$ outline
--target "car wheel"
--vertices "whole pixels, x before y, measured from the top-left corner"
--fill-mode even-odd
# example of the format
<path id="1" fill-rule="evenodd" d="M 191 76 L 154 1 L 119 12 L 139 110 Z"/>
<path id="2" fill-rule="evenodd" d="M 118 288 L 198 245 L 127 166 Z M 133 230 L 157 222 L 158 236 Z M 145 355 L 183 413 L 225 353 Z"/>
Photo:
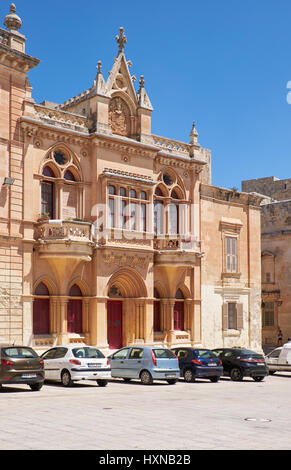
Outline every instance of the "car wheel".
<path id="1" fill-rule="evenodd" d="M 264 378 L 264 376 L 254 376 L 253 379 L 254 381 L 259 382 L 263 380 Z"/>
<path id="2" fill-rule="evenodd" d="M 32 391 L 38 391 L 42 388 L 43 384 L 44 383 L 36 383 L 32 384 L 29 384 L 30 387 Z"/>
<path id="3" fill-rule="evenodd" d="M 123 379 L 125 383 L 129 383 L 131 380 L 131 378 L 123 378 Z"/>
<path id="4" fill-rule="evenodd" d="M 145 370 L 141 372 L 140 377 L 142 384 L 146 385 L 150 385 L 154 382 L 153 381 L 151 374 L 146 370 Z"/>
<path id="5" fill-rule="evenodd" d="M 230 376 L 231 380 L 236 381 L 241 381 L 243 379 L 243 375 L 240 369 L 235 367 L 236 368 L 231 369 Z"/>
<path id="6" fill-rule="evenodd" d="M 69 387 L 73 385 L 73 383 L 71 379 L 71 376 L 68 370 L 64 370 L 63 372 L 62 370 L 61 379 L 62 385 L 66 387 Z"/>
<path id="7" fill-rule="evenodd" d="M 97 379 L 97 383 L 100 387 L 104 387 L 107 386 L 108 382 L 109 381 L 105 380 L 99 379 L 98 381 Z"/>
<path id="8" fill-rule="evenodd" d="M 210 377 L 210 381 L 214 383 L 215 383 L 219 381 L 219 377 Z"/>
<path id="9" fill-rule="evenodd" d="M 187 369 L 186 371 L 185 369 L 183 376 L 184 374 L 184 378 L 185 382 L 190 383 L 195 381 L 195 377 L 194 374 L 191 369 Z"/>

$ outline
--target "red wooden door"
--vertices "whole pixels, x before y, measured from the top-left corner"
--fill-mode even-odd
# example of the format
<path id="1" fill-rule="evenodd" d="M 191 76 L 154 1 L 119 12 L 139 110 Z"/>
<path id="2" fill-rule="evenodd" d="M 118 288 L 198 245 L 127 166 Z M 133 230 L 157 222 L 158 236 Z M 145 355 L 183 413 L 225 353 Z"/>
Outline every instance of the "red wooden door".
<path id="1" fill-rule="evenodd" d="M 184 302 L 176 302 L 174 306 L 174 330 L 184 330 Z"/>
<path id="2" fill-rule="evenodd" d="M 160 301 L 154 301 L 154 331 L 161 331 L 160 322 Z"/>
<path id="3" fill-rule="evenodd" d="M 33 333 L 36 334 L 49 334 L 49 325 L 50 307 L 50 303 L 49 299 L 35 299 L 33 303 Z"/>
<path id="4" fill-rule="evenodd" d="M 82 331 L 82 300 L 78 299 L 70 299 L 68 303 L 67 316 L 67 329 L 68 333 L 81 333 Z"/>
<path id="5" fill-rule="evenodd" d="M 112 349 L 118 349 L 122 347 L 122 301 L 107 301 L 107 332 L 109 348 Z"/>

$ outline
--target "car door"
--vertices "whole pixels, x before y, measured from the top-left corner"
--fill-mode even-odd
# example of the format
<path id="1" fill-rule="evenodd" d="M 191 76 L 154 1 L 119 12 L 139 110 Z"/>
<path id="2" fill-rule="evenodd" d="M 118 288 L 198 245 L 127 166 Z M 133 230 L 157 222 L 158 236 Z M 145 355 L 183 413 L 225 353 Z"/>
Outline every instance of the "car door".
<path id="1" fill-rule="evenodd" d="M 52 379 L 53 360 L 55 356 L 56 352 L 56 348 L 53 348 L 49 350 L 42 354 L 41 358 L 44 360 L 44 365 L 45 379 L 50 380 Z"/>
<path id="2" fill-rule="evenodd" d="M 61 371 L 65 366 L 66 368 L 66 362 L 64 359 L 68 349 L 63 347 L 57 347 L 55 353 L 54 358 L 52 358 L 50 362 L 52 363 L 50 364 L 51 370 L 51 379 L 54 380 L 60 380 L 61 376 Z"/>
<path id="3" fill-rule="evenodd" d="M 123 348 L 115 353 L 110 357 L 111 373 L 112 377 L 128 377 L 125 373 L 125 361 L 129 352 L 130 348 Z"/>
<path id="4" fill-rule="evenodd" d="M 224 374 L 229 375 L 231 370 L 234 366 L 234 362 L 233 361 L 235 357 L 233 351 L 229 350 L 225 350 L 223 351 L 222 352 L 220 356 L 219 356 L 222 362 L 224 371 Z"/>
<path id="5" fill-rule="evenodd" d="M 132 347 L 128 356 L 129 357 L 125 359 L 125 370 L 128 378 L 138 378 L 143 365 L 142 363 L 143 355 L 144 351 L 143 348 L 136 347 Z"/>
<path id="6" fill-rule="evenodd" d="M 189 350 L 181 348 L 178 349 L 174 351 L 174 352 L 178 359 L 180 371 L 181 371 L 181 376 L 186 366 L 189 361 Z"/>
<path id="7" fill-rule="evenodd" d="M 279 363 L 279 359 L 281 352 L 281 348 L 277 349 L 276 349 L 267 355 L 267 364 L 271 371 L 272 370 L 277 370 L 279 369 L 278 365 Z"/>

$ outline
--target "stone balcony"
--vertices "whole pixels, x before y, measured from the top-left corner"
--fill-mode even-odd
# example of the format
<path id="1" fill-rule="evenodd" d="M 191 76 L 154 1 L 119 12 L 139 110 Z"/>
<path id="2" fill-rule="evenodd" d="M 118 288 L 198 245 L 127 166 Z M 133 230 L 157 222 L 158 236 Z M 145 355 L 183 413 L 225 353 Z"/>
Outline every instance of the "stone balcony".
<path id="1" fill-rule="evenodd" d="M 47 220 L 35 223 L 35 229 L 34 238 L 37 243 L 37 247 L 40 258 L 74 259 L 81 261 L 90 261 L 93 251 L 94 244 L 92 240 L 91 227 L 91 223 L 78 221 L 60 220 Z"/>
<path id="2" fill-rule="evenodd" d="M 201 245 L 199 240 L 195 237 L 183 237 L 178 235 L 176 236 L 166 236 L 163 238 L 155 238 L 153 244 L 155 252 L 155 263 L 159 265 L 170 266 L 185 266 L 192 265 L 195 263 L 196 253 L 199 257 L 200 253 L 200 249 Z"/>

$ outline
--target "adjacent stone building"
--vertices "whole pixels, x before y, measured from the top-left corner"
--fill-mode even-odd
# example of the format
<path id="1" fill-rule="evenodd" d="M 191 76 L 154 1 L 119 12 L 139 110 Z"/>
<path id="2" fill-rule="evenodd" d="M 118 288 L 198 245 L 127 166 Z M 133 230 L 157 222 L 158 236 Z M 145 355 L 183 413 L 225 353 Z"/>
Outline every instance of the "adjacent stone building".
<path id="1" fill-rule="evenodd" d="M 105 351 L 132 344 L 194 345 L 211 348 L 238 345 L 261 350 L 260 196 L 216 187 L 211 184 L 211 152 L 200 145 L 196 128 L 193 122 L 189 144 L 154 134 L 151 129 L 152 106 L 141 75 L 137 89 L 124 52 L 126 37 L 122 27 L 117 37 L 118 51 L 107 80 L 103 78 L 102 65 L 100 61 L 91 88 L 58 105 L 49 101 L 38 104 L 33 100 L 27 73 L 40 62 L 26 53 L 24 36 L 20 33 L 21 21 L 12 3 L 10 13 L 5 18 L 6 29 L 0 29 L 0 272 L 0 341 L 12 341 L 30 345 L 40 350 L 54 344 L 81 342 L 96 345 Z"/>
<path id="2" fill-rule="evenodd" d="M 262 269 L 262 343 L 267 346 L 273 346 L 277 344 L 279 328 L 283 334 L 283 342 L 286 342 L 291 335 L 291 179 L 287 179 L 281 180 L 273 176 L 258 179 L 243 181 L 242 186 L 243 191 L 264 194 L 261 209 Z"/>

